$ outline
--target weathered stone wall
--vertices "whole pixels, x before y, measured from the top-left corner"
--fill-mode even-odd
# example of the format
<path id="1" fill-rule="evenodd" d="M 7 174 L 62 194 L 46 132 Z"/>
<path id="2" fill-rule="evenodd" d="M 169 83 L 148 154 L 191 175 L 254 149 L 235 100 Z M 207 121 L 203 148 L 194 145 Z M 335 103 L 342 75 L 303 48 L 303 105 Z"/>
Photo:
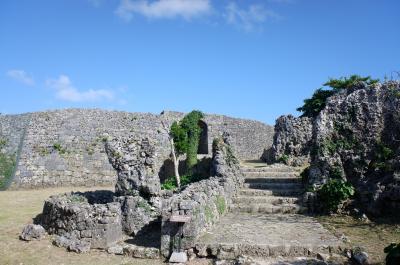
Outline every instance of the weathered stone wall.
<path id="1" fill-rule="evenodd" d="M 317 188 L 331 179 L 341 178 L 348 181 L 355 187 L 358 205 L 366 212 L 377 215 L 385 214 L 398 214 L 400 206 L 400 81 L 390 81 L 381 84 L 369 85 L 361 82 L 335 94 L 328 99 L 325 108 L 314 119 L 285 117 L 277 120 L 276 133 L 273 148 L 276 157 L 285 155 L 290 163 L 296 155 L 300 160 L 310 155 L 311 165 L 309 170 L 308 183 Z"/>
<path id="2" fill-rule="evenodd" d="M 138 113 L 115 112 L 100 110 L 88 110 L 72 109 L 47 112 L 33 113 L 27 128 L 14 182 L 14 187 L 30 188 L 52 186 L 110 185 L 116 182 L 116 173 L 110 164 L 104 149 L 105 142 L 108 137 L 115 137 L 132 134 L 137 135 L 145 135 L 154 140 L 161 146 L 166 146 L 163 141 L 166 141 L 166 135 L 162 133 L 157 115 Z"/>
<path id="3" fill-rule="evenodd" d="M 23 137 L 23 142 L 12 188 L 33 188 L 55 186 L 87 186 L 116 184 L 117 174 L 108 161 L 104 146 L 107 138 L 119 137 L 129 135 L 134 135 L 140 138 L 147 137 L 155 142 L 158 147 L 157 163 L 165 161 L 169 156 L 170 150 L 167 133 L 160 121 L 164 121 L 168 127 L 174 120 L 180 120 L 185 114 L 176 112 L 164 112 L 160 115 L 101 110 L 97 109 L 67 109 L 61 110 L 34 113 L 19 115 L 0 115 L 0 122 L 1 134 L 6 136 L 9 141 L 8 152 L 17 152 L 20 141 Z M 232 135 L 232 142 L 240 159 L 258 159 L 262 154 L 264 148 L 272 146 L 273 128 L 260 122 L 233 118 L 220 115 L 206 115 L 204 121 L 207 128 L 207 138 L 208 154 L 211 154 L 212 139 L 226 131 Z"/>
<path id="4" fill-rule="evenodd" d="M 161 252 L 163 256 L 168 257 L 173 250 L 178 250 L 177 241 L 179 229 L 179 224 L 170 221 L 171 216 L 186 216 L 190 217 L 190 221 L 184 224 L 182 238 L 182 248 L 187 249 L 195 247 L 194 243 L 197 237 L 207 228 L 217 221 L 228 209 L 232 202 L 232 200 L 243 183 L 244 176 L 239 167 L 239 162 L 236 158 L 233 150 L 229 144 L 229 139 L 226 134 L 224 140 L 220 137 L 216 139 L 213 146 L 212 177 L 202 181 L 191 184 L 181 192 L 163 200 L 162 207 Z"/>
<path id="5" fill-rule="evenodd" d="M 5 139 L 5 145 L 2 149 L 2 151 L 10 155 L 18 153 L 17 152 L 20 144 L 23 137 L 24 130 L 30 118 L 30 114 L 23 114 L 19 115 L 0 115 L 0 139 Z"/>
<path id="6" fill-rule="evenodd" d="M 54 234 L 65 237 L 67 240 L 82 241 L 88 244 L 90 248 L 98 248 L 103 249 L 108 247 L 121 240 L 123 236 L 122 229 L 122 224 L 121 207 L 119 202 L 113 202 L 113 193 L 104 191 L 102 195 L 99 191 L 96 196 L 92 192 L 82 193 L 71 193 L 52 196 L 46 200 L 43 209 L 40 222 L 49 234 Z M 90 195 L 97 201 L 90 201 Z M 100 201 L 102 197 L 105 201 Z"/>
<path id="7" fill-rule="evenodd" d="M 301 117 L 297 118 L 291 115 L 279 117 L 276 121 L 275 128 L 275 132 L 273 144 L 270 149 L 266 149 L 263 155 L 263 160 L 270 163 L 279 162 L 283 162 L 286 164 L 293 166 L 300 166 L 310 162 L 310 153 L 312 145 L 312 119 L 307 117 Z"/>
<path id="8" fill-rule="evenodd" d="M 400 118 L 400 82 L 389 81 L 385 83 L 368 86 L 362 83 L 346 91 L 341 92 L 329 98 L 326 106 L 317 117 L 314 124 L 314 150 L 310 169 L 309 182 L 313 184 L 321 184 L 332 178 L 345 178 L 355 186 L 358 198 L 364 210 L 372 214 L 379 215 L 384 213 L 389 214 L 398 214 L 400 207 Z"/>

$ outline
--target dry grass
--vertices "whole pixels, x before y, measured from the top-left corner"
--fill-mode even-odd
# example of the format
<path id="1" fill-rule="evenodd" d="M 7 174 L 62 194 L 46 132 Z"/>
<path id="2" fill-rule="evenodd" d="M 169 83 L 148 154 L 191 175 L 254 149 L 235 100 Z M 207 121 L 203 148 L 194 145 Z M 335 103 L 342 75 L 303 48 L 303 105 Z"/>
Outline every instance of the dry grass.
<path id="1" fill-rule="evenodd" d="M 41 265 L 50 264 L 93 264 L 100 265 L 123 264 L 137 264 L 150 265 L 162 264 L 162 262 L 157 260 L 144 260 L 112 255 L 99 251 L 92 251 L 87 254 L 79 254 L 68 252 L 64 249 L 55 247 L 51 243 L 51 238 L 48 236 L 46 240 L 31 242 L 23 242 L 18 239 L 20 233 L 24 225 L 31 222 L 34 217 L 42 211 L 43 203 L 45 199 L 54 194 L 71 191 L 81 191 L 94 190 L 94 188 L 90 189 L 86 188 L 57 188 L 52 189 L 21 191 L 8 191 L 0 192 L 0 264 L 4 265 L 13 264 Z M 107 188 L 101 187 L 100 189 L 111 189 L 111 187 Z"/>
<path id="2" fill-rule="evenodd" d="M 364 247 L 371 259 L 371 264 L 384 264 L 385 254 L 382 250 L 392 242 L 400 242 L 400 220 L 392 219 L 379 219 L 366 223 L 348 216 L 335 215 L 337 216 L 324 216 L 318 217 L 319 221 L 329 230 L 338 236 L 345 235 L 350 241 L 348 245 Z"/>

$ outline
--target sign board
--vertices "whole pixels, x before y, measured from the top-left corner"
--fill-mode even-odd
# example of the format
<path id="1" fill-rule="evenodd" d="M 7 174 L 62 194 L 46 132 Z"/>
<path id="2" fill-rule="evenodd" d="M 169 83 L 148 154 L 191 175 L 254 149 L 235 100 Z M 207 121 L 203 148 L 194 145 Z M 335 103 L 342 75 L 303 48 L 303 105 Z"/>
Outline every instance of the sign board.
<path id="1" fill-rule="evenodd" d="M 185 223 L 189 222 L 191 219 L 191 217 L 190 216 L 180 215 L 172 215 L 169 220 L 170 222 Z"/>

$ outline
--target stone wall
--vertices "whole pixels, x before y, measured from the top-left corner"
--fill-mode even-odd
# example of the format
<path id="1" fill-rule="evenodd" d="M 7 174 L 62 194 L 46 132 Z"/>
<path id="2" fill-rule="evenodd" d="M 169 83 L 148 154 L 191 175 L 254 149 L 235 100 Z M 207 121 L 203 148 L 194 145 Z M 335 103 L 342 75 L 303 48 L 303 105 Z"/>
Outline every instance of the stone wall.
<path id="1" fill-rule="evenodd" d="M 96 109 L 67 109 L 18 115 L 0 115 L 0 137 L 5 136 L 9 141 L 8 152 L 16 152 L 20 154 L 12 188 L 32 188 L 56 186 L 80 186 L 111 185 L 116 183 L 117 174 L 108 161 L 104 146 L 107 138 L 119 137 L 127 135 L 134 135 L 140 138 L 147 137 L 155 142 L 155 146 L 160 146 L 158 157 L 161 163 L 167 159 L 170 151 L 166 132 L 161 122 L 164 121 L 168 127 L 174 120 L 180 120 L 185 114 L 176 112 L 164 112 L 160 115 L 144 113 L 132 113 L 116 111 L 108 111 Z M 233 118 L 220 115 L 206 115 L 204 122 L 207 129 L 206 143 L 208 147 L 207 153 L 211 155 L 212 139 L 226 131 L 232 135 L 232 142 L 240 159 L 259 159 L 264 149 L 272 145 L 273 128 L 260 122 Z M 23 138 L 20 152 L 18 152 L 18 146 Z"/>
<path id="2" fill-rule="evenodd" d="M 75 193 L 71 193 L 52 196 L 46 200 L 43 209 L 40 222 L 49 234 L 55 234 L 64 237 L 69 240 L 82 241 L 88 244 L 90 248 L 97 248 L 104 249 L 111 246 L 122 239 L 123 235 L 122 230 L 122 226 L 121 207 L 119 202 L 113 202 L 113 193 L 105 191 L 104 192 L 98 191 L 99 192 Z M 91 200 L 91 197 L 95 199 L 95 201 Z"/>
<path id="3" fill-rule="evenodd" d="M 24 130 L 30 118 L 30 114 L 22 114 L 20 115 L 0 115 L 0 139 L 5 139 L 5 145 L 2 150 L 4 152 L 10 155 L 18 153 L 18 148 L 20 144 L 24 134 Z"/>
<path id="4" fill-rule="evenodd" d="M 329 97 L 323 110 L 314 118 L 297 118 L 286 116 L 277 120 L 276 131 L 273 148 L 275 157 L 286 156 L 289 164 L 297 159 L 301 161 L 309 156 L 311 160 L 308 177 L 308 184 L 317 188 L 326 183 L 331 179 L 343 179 L 351 183 L 355 188 L 358 207 L 368 213 L 375 215 L 390 214 L 398 214 L 400 209 L 400 81 L 389 81 L 381 84 L 370 85 L 360 82 Z"/>
<path id="5" fill-rule="evenodd" d="M 232 200 L 243 183 L 244 176 L 240 169 L 239 164 L 229 143 L 229 138 L 225 136 L 224 140 L 222 137 L 217 138 L 213 145 L 212 176 L 211 178 L 191 184 L 178 194 L 174 194 L 171 198 L 164 199 L 162 205 L 161 252 L 164 257 L 168 257 L 173 250 L 178 250 L 178 237 L 182 236 L 182 249 L 189 249 L 195 247 L 194 243 L 198 236 L 208 227 L 212 226 L 228 209 L 232 202 Z M 190 221 L 183 225 L 183 234 L 179 236 L 179 224 L 170 221 L 171 216 L 183 216 L 190 217 Z"/>
<path id="6" fill-rule="evenodd" d="M 276 120 L 274 140 L 271 148 L 265 150 L 262 159 L 268 163 L 283 162 L 286 164 L 293 166 L 300 166 L 310 162 L 310 153 L 312 145 L 312 119 L 307 117 L 301 117 L 297 118 L 291 115 L 281 116 Z"/>

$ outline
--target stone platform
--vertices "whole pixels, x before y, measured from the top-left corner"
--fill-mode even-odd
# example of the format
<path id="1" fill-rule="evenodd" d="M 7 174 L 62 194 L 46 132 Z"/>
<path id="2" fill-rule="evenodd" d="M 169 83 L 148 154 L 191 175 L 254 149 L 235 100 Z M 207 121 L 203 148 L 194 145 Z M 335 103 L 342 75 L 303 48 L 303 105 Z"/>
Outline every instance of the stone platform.
<path id="1" fill-rule="evenodd" d="M 327 231 L 313 218 L 308 216 L 295 214 L 262 214 L 242 213 L 238 214 L 230 213 L 221 218 L 219 223 L 200 237 L 196 247 L 200 252 L 204 252 L 208 255 L 212 255 L 222 259 L 234 258 L 240 255 L 245 255 L 257 257 L 298 256 L 314 256 L 318 253 L 336 253 L 340 248 L 341 242 Z"/>

